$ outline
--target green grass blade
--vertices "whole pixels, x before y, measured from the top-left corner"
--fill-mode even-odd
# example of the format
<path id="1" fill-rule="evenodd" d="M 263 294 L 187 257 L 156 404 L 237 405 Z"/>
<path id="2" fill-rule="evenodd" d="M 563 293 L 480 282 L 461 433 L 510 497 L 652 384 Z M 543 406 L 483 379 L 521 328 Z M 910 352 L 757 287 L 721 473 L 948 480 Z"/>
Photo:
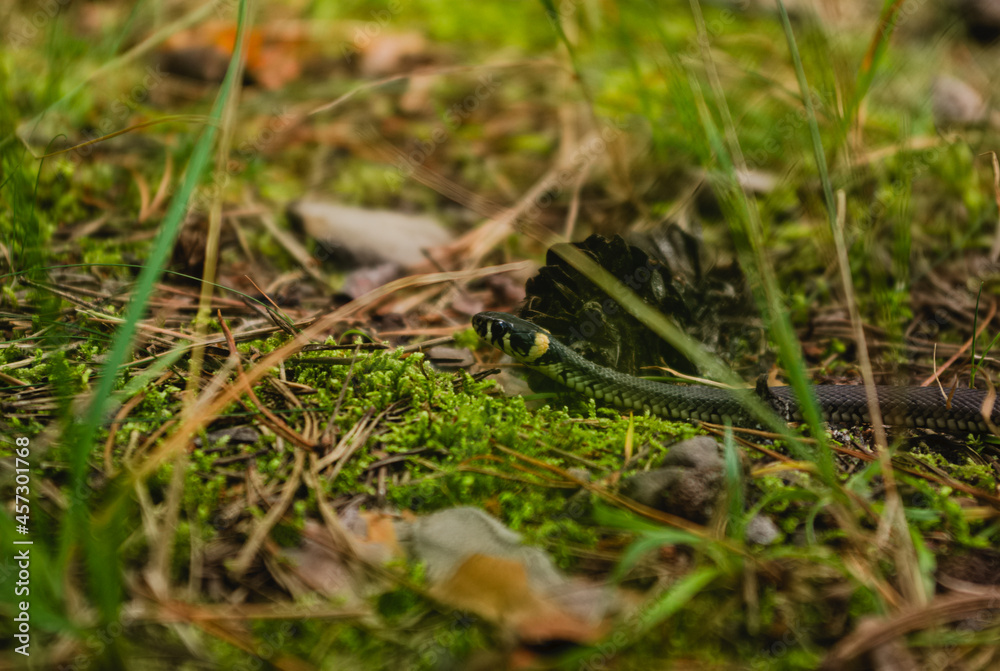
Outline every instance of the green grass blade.
<path id="1" fill-rule="evenodd" d="M 854 120 L 863 101 L 870 89 L 879 65 L 883 58 L 898 21 L 899 15 L 905 0 L 886 0 L 871 42 L 859 67 L 856 82 L 856 87 L 848 111 L 847 120 Z M 783 22 L 786 14 L 782 3 L 778 3 L 783 14 Z"/>
<path id="2" fill-rule="evenodd" d="M 838 210 L 846 210 L 846 203 L 839 209 L 835 199 L 812 97 L 789 17 L 782 1 L 778 0 L 777 4 L 804 105 L 815 161 L 827 208 L 828 222 L 837 252 L 839 268 L 846 301 L 858 346 L 859 363 L 868 396 L 868 401 L 876 443 L 884 448 L 887 444 L 885 432 L 879 413 L 871 364 L 869 357 L 859 310 L 855 298 L 842 220 L 838 220 Z"/>
<path id="3" fill-rule="evenodd" d="M 560 14 L 552 0 L 540 0 L 545 10 L 546 15 L 553 27 L 560 41 L 567 50 L 574 73 L 582 93 L 590 105 L 591 109 L 593 108 L 593 97 L 587 84 L 587 79 L 586 79 L 575 50 L 566 33 L 562 25 Z"/>
<path id="4" fill-rule="evenodd" d="M 742 265 L 754 290 L 769 332 L 778 350 L 779 356 L 798 398 L 800 410 L 817 441 L 815 450 L 794 439 L 789 444 L 797 458 L 812 460 L 818 464 L 821 476 L 829 485 L 835 482 L 835 472 L 831 453 L 827 448 L 826 433 L 822 425 L 822 421 L 801 356 L 799 343 L 787 315 L 782 296 L 765 250 L 758 213 L 739 184 L 734 163 L 711 114 L 697 82 L 693 77 L 688 77 L 700 115 L 703 130 L 723 171 L 715 183 L 722 202 L 726 206 Z M 768 426 L 789 436 L 787 425 L 776 426 L 772 420 Z M 718 104 L 723 105 L 725 100 L 717 100 Z"/>
<path id="5" fill-rule="evenodd" d="M 641 614 L 635 628 L 637 633 L 647 631 L 675 614 L 702 591 L 723 574 L 719 568 L 711 567 L 704 567 L 692 571 L 676 582 L 650 605 L 642 609 Z"/>
<path id="6" fill-rule="evenodd" d="M 237 44 L 226 75 L 209 117 L 211 122 L 196 143 L 180 188 L 171 202 L 145 265 L 139 275 L 130 301 L 124 313 L 124 321 L 116 332 L 112 345 L 95 385 L 92 398 L 82 419 L 68 425 L 65 437 L 68 445 L 72 445 L 70 460 L 71 491 L 69 500 L 68 521 L 62 536 L 62 558 L 66 560 L 73 545 L 82 539 L 90 558 L 100 557 L 100 561 L 89 561 L 93 587 L 100 592 L 99 604 L 105 618 L 112 619 L 114 607 L 120 602 L 120 581 L 117 546 L 112 543 L 92 543 L 96 530 L 89 527 L 86 503 L 87 464 L 96 434 L 103 421 L 112 398 L 118 370 L 130 353 L 138 322 L 143 318 L 155 285 L 161 275 L 186 214 L 189 201 L 209 162 L 223 108 L 237 83 L 235 76 L 245 34 L 248 11 L 247 1 L 240 1 L 237 31 Z M 118 520 L 118 514 L 108 516 Z"/>
<path id="7" fill-rule="evenodd" d="M 806 118 L 816 165 L 827 207 L 829 222 L 832 229 L 835 225 L 836 204 L 817 119 L 816 112 L 809 86 L 788 14 L 782 0 L 778 0 L 777 4 L 779 11 L 801 95 L 802 102 L 806 111 Z"/>
<path id="8" fill-rule="evenodd" d="M 713 107 L 722 123 L 725 141 L 695 74 L 687 70 L 689 84 L 702 128 L 721 170 L 710 175 L 733 233 L 742 266 L 753 289 L 768 331 L 798 399 L 799 409 L 817 442 L 815 449 L 797 441 L 789 445 L 798 457 L 816 462 L 822 479 L 832 487 L 835 483 L 835 471 L 822 420 L 801 355 L 801 348 L 788 316 L 788 310 L 766 251 L 763 229 L 756 203 L 742 188 L 738 173 L 747 171 L 735 126 L 709 46 L 710 36 L 699 3 L 691 2 L 704 64 L 710 85 Z M 685 71 L 678 61 L 678 68 Z"/>
<path id="9" fill-rule="evenodd" d="M 723 442 L 724 450 L 725 490 L 727 495 L 729 531 L 728 535 L 741 541 L 745 540 L 745 528 L 748 518 L 745 513 L 743 466 L 737 446 L 734 439 L 732 431 L 727 428 Z"/>

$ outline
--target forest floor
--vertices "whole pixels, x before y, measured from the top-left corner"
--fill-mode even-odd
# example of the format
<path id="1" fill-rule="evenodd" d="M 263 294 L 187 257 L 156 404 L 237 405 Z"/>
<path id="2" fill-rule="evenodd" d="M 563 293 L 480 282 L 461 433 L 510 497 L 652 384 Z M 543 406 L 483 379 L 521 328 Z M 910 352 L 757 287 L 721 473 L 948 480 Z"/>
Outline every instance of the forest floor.
<path id="1" fill-rule="evenodd" d="M 999 368 L 990 351 L 1000 331 L 1000 179 L 996 3 L 859 3 L 770 3 L 511 2 L 261 3 L 228 0 L 164 6 L 115 2 L 10 6 L 0 17 L 0 148 L 0 495 L 2 668 L 240 669 L 515 668 L 991 669 L 1000 666 L 1000 452 L 994 437 L 815 423 L 753 430 L 665 421 L 545 387 L 476 336 L 470 319 L 480 311 L 525 312 L 561 339 L 628 373 L 716 381 L 916 385 L 993 390 Z"/>

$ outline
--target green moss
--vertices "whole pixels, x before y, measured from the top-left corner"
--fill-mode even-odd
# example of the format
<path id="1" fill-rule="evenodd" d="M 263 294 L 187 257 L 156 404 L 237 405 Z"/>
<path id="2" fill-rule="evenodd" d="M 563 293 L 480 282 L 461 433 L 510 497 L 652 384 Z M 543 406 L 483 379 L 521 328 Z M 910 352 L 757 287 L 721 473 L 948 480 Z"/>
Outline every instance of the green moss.
<path id="1" fill-rule="evenodd" d="M 485 499 L 498 501 L 503 517 L 516 528 L 557 513 L 566 504 L 558 490 L 538 489 L 536 494 L 526 493 L 525 477 L 541 486 L 544 472 L 528 477 L 512 468 L 518 462 L 493 446 L 508 448 L 564 469 L 578 467 L 581 463 L 558 455 L 550 448 L 556 447 L 595 461 L 608 470 L 620 466 L 628 423 L 620 419 L 600 418 L 591 404 L 588 411 L 597 427 L 575 419 L 565 410 L 546 408 L 533 412 L 526 409 L 523 399 L 498 396 L 492 381 L 475 382 L 464 374 L 456 376 L 433 371 L 419 354 L 407 356 L 400 351 L 360 355 L 345 394 L 341 412 L 334 421 L 342 436 L 372 407 L 375 416 L 392 408 L 395 414 L 382 420 L 368 441 L 368 448 L 353 455 L 334 482 L 328 484 L 331 495 L 356 492 L 379 453 L 400 453 L 421 450 L 421 460 L 409 460 L 406 466 L 409 482 L 399 481 L 387 492 L 391 502 L 401 507 L 425 511 Z M 332 404 L 341 393 L 347 366 L 299 366 L 288 362 L 297 382 L 320 389 L 314 400 L 318 405 Z M 658 418 L 642 417 L 636 419 L 636 442 L 669 440 L 692 432 L 689 425 L 673 425 Z M 493 471 L 495 475 L 471 474 L 467 469 L 472 467 Z"/>
<path id="2" fill-rule="evenodd" d="M 946 531 L 955 543 L 971 547 L 989 547 L 992 533 L 984 521 L 969 521 L 955 491 L 951 487 L 937 485 L 926 480 L 909 476 L 904 476 L 899 479 L 910 488 L 906 493 L 906 516 L 922 533 Z M 977 467 L 975 471 L 978 475 L 980 471 Z"/>

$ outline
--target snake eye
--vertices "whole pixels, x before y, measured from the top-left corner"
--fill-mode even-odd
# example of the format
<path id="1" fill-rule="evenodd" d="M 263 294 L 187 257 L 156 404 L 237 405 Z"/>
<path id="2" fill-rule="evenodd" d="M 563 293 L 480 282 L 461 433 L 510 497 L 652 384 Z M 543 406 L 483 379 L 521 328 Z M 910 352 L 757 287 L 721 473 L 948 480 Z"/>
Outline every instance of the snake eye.
<path id="1" fill-rule="evenodd" d="M 491 344 L 498 347 L 502 347 L 506 335 L 511 332 L 512 326 L 504 320 L 489 316 L 484 313 L 473 316 L 473 327 L 479 336 Z"/>

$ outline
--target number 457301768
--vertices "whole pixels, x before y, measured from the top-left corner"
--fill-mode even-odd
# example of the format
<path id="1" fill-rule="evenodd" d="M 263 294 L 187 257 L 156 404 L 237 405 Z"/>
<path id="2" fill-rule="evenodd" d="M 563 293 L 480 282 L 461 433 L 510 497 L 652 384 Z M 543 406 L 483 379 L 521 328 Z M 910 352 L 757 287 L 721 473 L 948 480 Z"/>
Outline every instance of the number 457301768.
<path id="1" fill-rule="evenodd" d="M 30 465 L 27 460 L 30 452 L 29 439 L 25 437 L 19 437 L 15 439 L 15 453 L 16 457 L 15 466 L 15 514 L 19 532 L 23 534 L 27 533 L 27 527 L 30 516 L 29 497 Z"/>

